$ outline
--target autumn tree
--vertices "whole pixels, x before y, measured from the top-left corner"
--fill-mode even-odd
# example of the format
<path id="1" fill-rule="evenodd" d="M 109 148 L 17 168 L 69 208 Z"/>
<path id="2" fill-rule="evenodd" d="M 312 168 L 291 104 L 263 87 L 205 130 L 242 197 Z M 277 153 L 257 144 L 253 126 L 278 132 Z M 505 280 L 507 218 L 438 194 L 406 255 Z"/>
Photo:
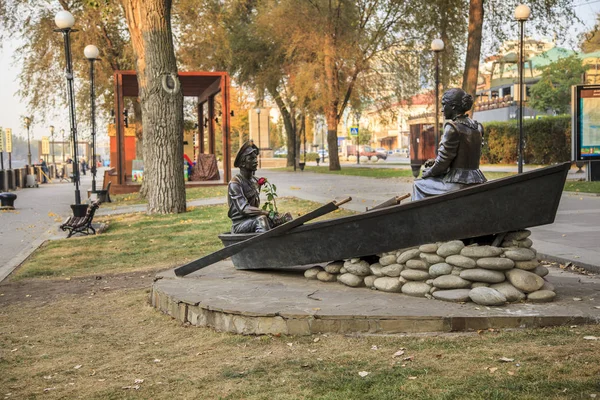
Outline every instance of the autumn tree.
<path id="1" fill-rule="evenodd" d="M 596 23 L 592 30 L 586 33 L 585 34 L 581 43 L 581 48 L 583 52 L 587 53 L 594 52 L 600 50 L 600 16 L 598 14 Z"/>
<path id="2" fill-rule="evenodd" d="M 566 113 L 570 110 L 571 94 L 571 89 L 572 85 L 581 84 L 583 76 L 587 68 L 582 64 L 582 60 L 575 54 L 571 56 L 559 59 L 543 67 L 541 78 L 536 84 L 531 87 L 531 98 L 529 104 L 532 108 L 545 111 L 552 110 L 558 114 L 562 114 Z"/>
<path id="3" fill-rule="evenodd" d="M 178 77 L 178 72 L 174 49 L 171 22 L 171 0 L 121 0 L 124 8 L 132 44 L 135 52 L 140 101 L 142 109 L 142 121 L 144 136 L 145 176 L 148 192 L 148 213 L 173 213 L 186 212 L 183 166 L 183 95 Z"/>

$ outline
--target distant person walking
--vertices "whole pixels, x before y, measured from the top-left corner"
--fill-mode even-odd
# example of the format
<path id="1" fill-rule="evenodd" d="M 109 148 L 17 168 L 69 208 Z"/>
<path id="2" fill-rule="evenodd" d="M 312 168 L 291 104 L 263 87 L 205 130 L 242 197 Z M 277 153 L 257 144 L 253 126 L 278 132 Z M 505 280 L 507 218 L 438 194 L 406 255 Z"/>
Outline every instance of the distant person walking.
<path id="1" fill-rule="evenodd" d="M 87 165 L 85 158 L 82 158 L 81 161 L 81 170 L 83 175 L 86 175 L 86 171 Z"/>
<path id="2" fill-rule="evenodd" d="M 49 172 L 48 167 L 46 162 L 43 158 L 41 159 L 40 160 L 40 168 L 42 172 L 42 182 L 43 184 L 47 183 L 47 177 Z"/>

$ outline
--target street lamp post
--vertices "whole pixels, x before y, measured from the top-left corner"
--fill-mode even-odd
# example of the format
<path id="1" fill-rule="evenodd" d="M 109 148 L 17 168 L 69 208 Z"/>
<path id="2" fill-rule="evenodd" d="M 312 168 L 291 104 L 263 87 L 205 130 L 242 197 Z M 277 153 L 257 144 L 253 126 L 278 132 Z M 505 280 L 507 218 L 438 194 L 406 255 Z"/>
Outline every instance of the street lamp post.
<path id="1" fill-rule="evenodd" d="M 75 21 L 73 15 L 67 11 L 59 11 L 55 17 L 55 22 L 58 28 L 54 31 L 63 33 L 66 63 L 66 68 L 67 90 L 69 103 L 70 121 L 71 134 L 73 142 L 73 174 L 75 186 L 75 204 L 71 206 L 75 217 L 80 217 L 84 216 L 87 209 L 87 204 L 81 206 L 81 199 L 79 186 L 80 180 L 77 155 L 77 130 L 74 97 L 74 88 L 72 62 L 71 56 L 70 33 L 77 31 L 72 28 Z"/>
<path id="2" fill-rule="evenodd" d="M 61 129 L 62 139 L 62 159 L 63 165 L 65 162 L 65 133 L 64 129 Z M 64 168 L 64 165 L 63 166 Z"/>
<path id="3" fill-rule="evenodd" d="M 440 39 L 434 39 L 431 43 L 431 49 L 435 55 L 435 114 L 434 121 L 435 143 L 435 152 L 437 155 L 439 143 L 439 83 L 439 54 L 444 48 L 444 42 Z"/>
<path id="4" fill-rule="evenodd" d="M 91 168 L 92 178 L 92 193 L 96 193 L 96 154 L 95 149 L 96 145 L 95 116 L 95 103 L 94 80 L 94 62 L 98 60 L 99 51 L 97 47 L 93 45 L 87 45 L 84 50 L 84 54 L 90 63 L 90 85 L 91 83 L 90 91 L 91 117 L 92 155 L 92 164 Z"/>
<path id="5" fill-rule="evenodd" d="M 50 128 L 51 136 L 51 145 L 52 159 L 52 163 L 54 167 L 54 176 L 56 176 L 56 167 L 55 160 L 54 141 L 54 137 L 55 127 L 51 125 L 49 128 Z"/>
<path id="6" fill-rule="evenodd" d="M 258 160 L 258 164 L 259 170 L 261 167 L 261 141 L 260 122 L 260 118 L 261 108 L 259 107 L 258 106 L 255 110 L 257 114 L 258 124 L 258 145 L 259 149 Z"/>
<path id="7" fill-rule="evenodd" d="M 30 128 L 32 120 L 30 117 L 25 117 L 24 120 L 25 126 L 27 130 L 28 153 L 28 164 L 27 173 L 30 174 L 30 169 L 32 165 L 31 155 L 30 136 Z"/>
<path id="8" fill-rule="evenodd" d="M 523 108 L 524 88 L 523 75 L 524 53 L 523 47 L 524 43 L 524 24 L 529 18 L 531 11 L 527 5 L 521 4 L 515 9 L 515 19 L 519 22 L 520 28 L 519 53 L 519 65 L 518 69 L 519 79 L 519 131 L 518 154 L 518 172 L 520 175 L 523 171 L 523 140 L 524 142 L 523 133 Z"/>

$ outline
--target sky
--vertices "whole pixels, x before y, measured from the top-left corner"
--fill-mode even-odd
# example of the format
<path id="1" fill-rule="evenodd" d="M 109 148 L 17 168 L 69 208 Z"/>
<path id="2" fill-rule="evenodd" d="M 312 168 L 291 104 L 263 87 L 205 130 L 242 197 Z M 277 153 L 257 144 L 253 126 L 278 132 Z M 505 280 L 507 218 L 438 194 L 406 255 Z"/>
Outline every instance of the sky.
<path id="1" fill-rule="evenodd" d="M 19 71 L 19 67 L 13 63 L 18 42 L 14 41 L 5 41 L 0 49 L 0 127 L 13 129 L 13 135 L 26 136 L 26 131 L 22 124 L 22 116 L 28 115 L 26 104 L 17 94 L 19 88 L 17 79 Z M 576 49 L 582 33 L 592 29 L 596 20 L 596 16 L 600 11 L 600 0 L 575 0 L 575 11 L 583 23 L 574 24 L 571 35 L 562 46 Z M 57 133 L 63 128 L 69 133 L 68 112 L 66 108 L 58 111 L 57 116 L 42 122 L 34 123 L 31 129 L 32 138 L 39 139 L 43 136 L 49 136 L 49 126 L 54 124 Z M 61 95 L 65 93 L 62 87 L 47 91 L 49 95 Z M 99 128 L 97 133 L 102 134 L 106 129 Z"/>

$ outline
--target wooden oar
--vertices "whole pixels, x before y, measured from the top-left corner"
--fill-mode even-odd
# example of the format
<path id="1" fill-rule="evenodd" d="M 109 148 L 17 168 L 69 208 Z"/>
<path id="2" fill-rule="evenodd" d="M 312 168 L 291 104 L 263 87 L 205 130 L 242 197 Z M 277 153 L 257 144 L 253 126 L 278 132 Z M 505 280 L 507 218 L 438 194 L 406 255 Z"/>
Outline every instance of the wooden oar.
<path id="1" fill-rule="evenodd" d="M 370 211 L 382 208 L 393 206 L 398 204 L 403 200 L 412 196 L 410 194 L 406 194 L 401 196 L 396 196 L 390 199 L 386 200 L 386 201 L 371 208 L 367 208 L 366 211 Z"/>
<path id="2" fill-rule="evenodd" d="M 285 223 L 266 232 L 252 237 L 246 240 L 232 244 L 206 256 L 174 269 L 176 276 L 182 277 L 236 254 L 248 246 L 253 245 L 271 237 L 278 236 L 295 228 L 309 221 L 336 210 L 342 205 L 352 200 L 351 196 L 338 202 L 333 201 L 322 206 L 310 212 L 291 221 Z"/>

